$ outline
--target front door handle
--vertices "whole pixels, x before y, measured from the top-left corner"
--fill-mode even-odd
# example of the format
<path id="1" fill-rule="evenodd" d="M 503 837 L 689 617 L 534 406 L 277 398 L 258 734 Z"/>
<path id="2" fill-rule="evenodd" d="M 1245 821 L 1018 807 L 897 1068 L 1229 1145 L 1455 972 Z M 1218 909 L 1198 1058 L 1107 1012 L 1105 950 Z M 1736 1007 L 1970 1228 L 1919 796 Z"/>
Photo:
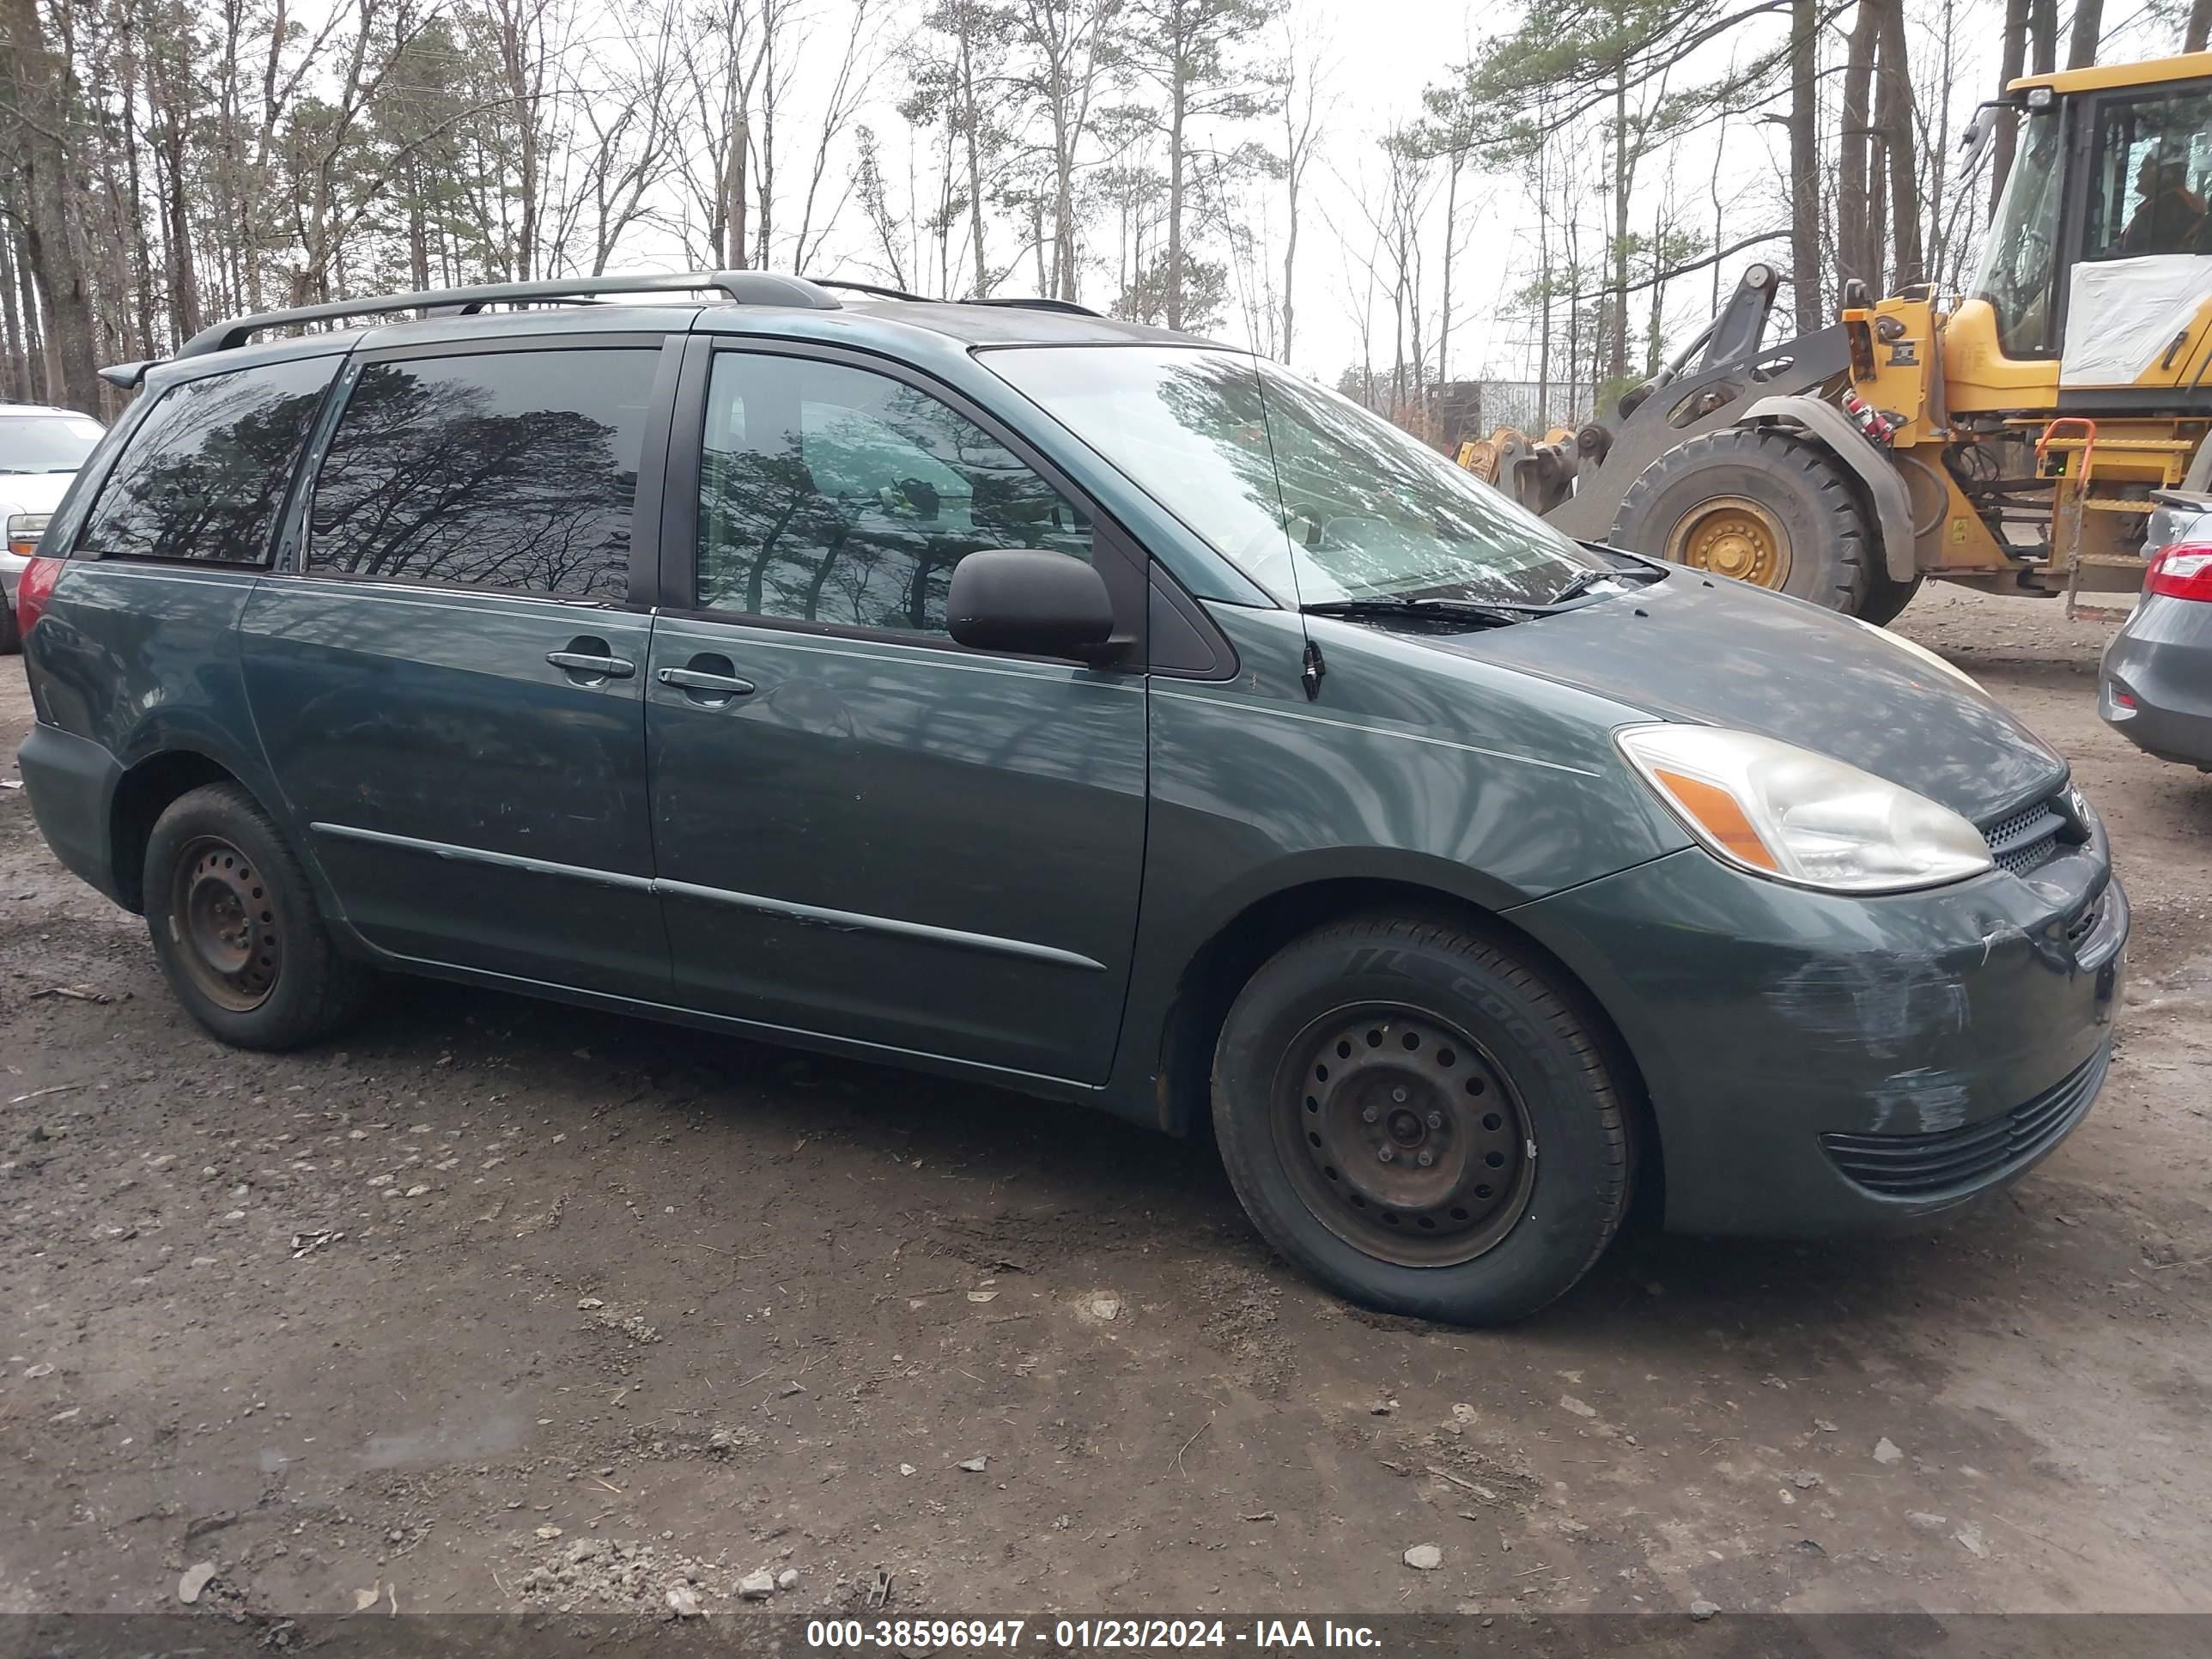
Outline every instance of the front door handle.
<path id="1" fill-rule="evenodd" d="M 718 702 L 753 693 L 757 689 L 754 683 L 731 673 L 704 671 L 694 668 L 663 667 L 656 672 L 660 684 L 684 690 L 696 701 Z"/>

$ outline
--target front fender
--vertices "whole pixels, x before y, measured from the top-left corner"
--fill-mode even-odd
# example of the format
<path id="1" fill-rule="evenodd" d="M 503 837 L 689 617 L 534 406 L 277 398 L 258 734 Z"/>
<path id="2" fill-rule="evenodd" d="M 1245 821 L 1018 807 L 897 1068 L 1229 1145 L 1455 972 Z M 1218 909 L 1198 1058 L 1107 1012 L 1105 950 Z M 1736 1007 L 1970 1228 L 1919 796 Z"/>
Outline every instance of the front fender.
<path id="1" fill-rule="evenodd" d="M 1887 574 L 1897 581 L 1909 580 L 1917 570 L 1914 528 L 1909 495 L 1895 467 L 1842 412 L 1820 398 L 1803 394 L 1764 398 L 1744 411 L 1736 423 L 1746 426 L 1769 424 L 1791 426 L 1817 441 L 1861 483 L 1875 512 Z"/>

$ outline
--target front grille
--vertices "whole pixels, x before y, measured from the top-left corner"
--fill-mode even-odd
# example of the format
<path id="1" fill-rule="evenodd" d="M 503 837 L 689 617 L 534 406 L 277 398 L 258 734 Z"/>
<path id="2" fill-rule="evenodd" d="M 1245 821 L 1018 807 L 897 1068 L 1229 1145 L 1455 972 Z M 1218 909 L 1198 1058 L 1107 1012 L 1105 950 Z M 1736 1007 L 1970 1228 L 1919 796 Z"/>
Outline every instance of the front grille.
<path id="1" fill-rule="evenodd" d="M 2109 1047 L 2105 1047 L 2051 1089 L 2009 1112 L 1951 1130 L 1923 1134 L 1825 1134 L 1820 1137 L 1823 1149 L 1843 1173 L 1864 1188 L 1887 1196 L 1923 1199 L 1956 1194 L 2002 1177 L 2049 1150 L 2076 1125 L 2087 1110 L 2103 1081 L 2109 1061 Z"/>
<path id="2" fill-rule="evenodd" d="M 2057 809 L 2063 795 L 2055 795 L 1981 828 L 1996 866 L 2015 875 L 2025 874 L 2049 860 L 2059 849 L 2062 836 L 2071 828 L 2071 819 Z"/>

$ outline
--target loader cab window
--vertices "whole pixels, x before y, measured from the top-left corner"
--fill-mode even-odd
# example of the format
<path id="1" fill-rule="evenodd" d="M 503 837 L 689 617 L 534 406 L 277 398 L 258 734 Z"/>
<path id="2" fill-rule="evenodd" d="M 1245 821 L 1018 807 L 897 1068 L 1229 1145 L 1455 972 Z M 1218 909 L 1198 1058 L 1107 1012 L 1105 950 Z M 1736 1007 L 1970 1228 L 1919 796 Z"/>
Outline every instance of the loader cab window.
<path id="1" fill-rule="evenodd" d="M 2083 258 L 2096 261 L 2159 255 L 2212 255 L 2212 224 L 2207 224 L 2207 192 L 2212 192 L 2212 92 L 2199 82 L 2184 88 L 2099 101 L 2085 207 Z"/>
<path id="2" fill-rule="evenodd" d="M 1995 311 L 2001 348 L 2008 357 L 2022 358 L 2054 356 L 2052 332 L 2061 202 L 2062 112 L 2057 107 L 2021 115 L 2018 149 L 1967 292 L 1988 301 Z"/>

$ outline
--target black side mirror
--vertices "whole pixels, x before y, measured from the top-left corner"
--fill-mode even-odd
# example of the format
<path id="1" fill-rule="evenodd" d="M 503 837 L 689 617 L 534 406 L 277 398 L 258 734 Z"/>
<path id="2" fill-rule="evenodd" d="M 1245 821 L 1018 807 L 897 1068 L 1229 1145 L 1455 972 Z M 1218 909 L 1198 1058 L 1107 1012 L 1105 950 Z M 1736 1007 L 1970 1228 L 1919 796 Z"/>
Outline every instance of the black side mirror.
<path id="1" fill-rule="evenodd" d="M 948 630 L 955 641 L 969 647 L 1035 655 L 1089 658 L 1110 641 L 1115 624 L 1113 605 L 1103 579 L 1093 566 L 1067 555 L 1042 550 L 992 550 L 967 554 L 953 569 L 947 597 Z"/>

